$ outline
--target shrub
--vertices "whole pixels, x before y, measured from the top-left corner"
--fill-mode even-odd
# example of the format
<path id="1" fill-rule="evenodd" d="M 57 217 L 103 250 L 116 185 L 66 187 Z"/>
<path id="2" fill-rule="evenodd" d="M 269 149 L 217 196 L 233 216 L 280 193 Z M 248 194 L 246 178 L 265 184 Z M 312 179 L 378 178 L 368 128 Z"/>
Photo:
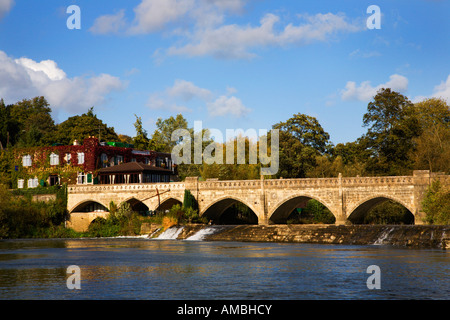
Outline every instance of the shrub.
<path id="1" fill-rule="evenodd" d="M 445 225 L 450 224 L 450 191 L 448 187 L 446 188 L 442 186 L 439 180 L 435 180 L 429 187 L 422 203 L 424 213 L 426 213 L 425 222 L 431 224 L 441 224 Z"/>

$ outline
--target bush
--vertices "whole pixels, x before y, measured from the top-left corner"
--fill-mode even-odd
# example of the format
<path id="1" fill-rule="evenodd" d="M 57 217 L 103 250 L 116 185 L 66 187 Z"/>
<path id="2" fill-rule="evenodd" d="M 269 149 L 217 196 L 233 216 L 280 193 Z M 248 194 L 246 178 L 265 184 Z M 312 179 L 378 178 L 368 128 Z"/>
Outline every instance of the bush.
<path id="1" fill-rule="evenodd" d="M 391 200 L 386 201 L 377 205 L 368 211 L 364 218 L 363 223 L 366 224 L 414 224 L 414 217 L 411 212 L 401 204 Z"/>
<path id="2" fill-rule="evenodd" d="M 435 180 L 429 187 L 422 203 L 424 213 L 426 213 L 425 222 L 431 224 L 437 224 L 446 225 L 450 224 L 450 191 L 448 187 L 446 188 L 442 186 L 439 180 Z"/>

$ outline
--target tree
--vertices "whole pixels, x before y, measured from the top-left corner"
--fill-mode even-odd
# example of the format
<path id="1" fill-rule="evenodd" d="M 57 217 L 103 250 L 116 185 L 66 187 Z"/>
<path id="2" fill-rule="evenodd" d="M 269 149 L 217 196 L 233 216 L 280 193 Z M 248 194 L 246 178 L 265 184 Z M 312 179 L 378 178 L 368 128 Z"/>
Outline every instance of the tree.
<path id="1" fill-rule="evenodd" d="M 435 180 L 429 187 L 422 203 L 423 207 L 423 211 L 426 213 L 425 222 L 432 224 L 439 224 L 446 225 L 450 224 L 450 189 L 446 186 L 442 185 L 439 180 Z"/>
<path id="2" fill-rule="evenodd" d="M 1 133 L 2 139 L 2 144 L 8 140 L 12 145 L 16 145 L 20 147 L 38 146 L 47 145 L 51 143 L 55 130 L 55 123 L 51 116 L 51 109 L 48 103 L 44 97 L 40 96 L 32 99 L 24 99 L 21 101 L 5 107 L 3 101 L 0 104 L 0 117 L 3 118 L 7 117 L 5 122 L 2 121 Z"/>
<path id="3" fill-rule="evenodd" d="M 192 137 L 193 133 L 193 129 L 188 129 L 188 123 L 186 119 L 179 113 L 175 118 L 172 116 L 167 119 L 158 118 L 156 125 L 157 128 L 153 134 L 150 143 L 152 150 L 170 153 L 175 145 L 181 141 L 171 141 L 172 133 L 177 129 L 186 129 L 190 131 Z"/>
<path id="4" fill-rule="evenodd" d="M 413 108 L 413 104 L 403 95 L 388 88 L 384 88 L 379 90 L 373 100 L 368 105 L 367 113 L 363 117 L 363 125 L 369 128 L 367 134 L 362 137 L 362 142 L 371 153 L 368 159 L 368 170 L 376 174 L 386 174 L 390 175 L 403 174 L 412 168 L 412 164 L 408 156 L 408 152 L 413 146 L 413 138 L 419 134 L 419 128 L 417 119 L 411 115 Z"/>
<path id="5" fill-rule="evenodd" d="M 136 120 L 136 121 L 134 125 L 136 130 L 136 135 L 133 139 L 134 148 L 144 150 L 148 149 L 149 145 L 149 139 L 147 136 L 147 132 L 143 127 L 142 123 L 142 119 L 136 115 L 135 114 Z"/>
<path id="6" fill-rule="evenodd" d="M 315 167 L 316 163 L 316 157 L 325 154 L 329 154 L 331 150 L 331 144 L 329 140 L 329 134 L 323 130 L 316 118 L 302 114 L 296 114 L 285 122 L 276 123 L 272 128 L 279 129 L 279 169 L 277 177 L 296 178 L 305 177 L 308 171 Z"/>
<path id="7" fill-rule="evenodd" d="M 198 210 L 198 205 L 197 201 L 193 195 L 192 194 L 190 190 L 186 189 L 184 193 L 183 208 L 186 209 L 190 208 L 196 210 Z"/>
<path id="8" fill-rule="evenodd" d="M 93 107 L 84 114 L 70 117 L 65 121 L 57 125 L 56 133 L 53 138 L 54 142 L 61 143 L 65 145 L 72 144 L 75 139 L 81 142 L 86 138 L 93 136 L 99 137 L 99 140 L 106 141 L 117 141 L 119 139 L 113 127 L 109 127 L 101 120 L 97 118 L 93 111 Z"/>
<path id="9" fill-rule="evenodd" d="M 420 128 L 421 134 L 413 139 L 414 147 L 409 154 L 414 163 L 414 169 L 426 169 L 432 171 L 440 171 L 450 173 L 450 112 L 449 105 L 442 99 L 433 98 L 426 99 L 414 105 L 414 111 L 413 115 L 417 118 Z"/>

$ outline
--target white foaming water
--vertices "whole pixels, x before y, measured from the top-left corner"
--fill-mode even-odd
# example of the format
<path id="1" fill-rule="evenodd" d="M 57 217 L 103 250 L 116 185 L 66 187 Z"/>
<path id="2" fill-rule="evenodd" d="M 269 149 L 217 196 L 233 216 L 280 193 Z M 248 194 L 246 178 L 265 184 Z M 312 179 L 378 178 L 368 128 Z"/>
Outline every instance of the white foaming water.
<path id="1" fill-rule="evenodd" d="M 198 231 L 198 232 L 191 236 L 185 239 L 186 240 L 190 241 L 193 240 L 203 240 L 206 236 L 214 233 L 219 230 L 218 228 L 214 227 L 208 227 Z"/>
<path id="2" fill-rule="evenodd" d="M 390 228 L 388 229 L 383 231 L 383 232 L 380 236 L 373 244 L 376 245 L 382 245 L 387 238 L 388 240 L 388 238 L 390 234 L 394 229 L 395 228 Z"/>
<path id="3" fill-rule="evenodd" d="M 159 235 L 156 239 L 177 239 L 177 238 L 183 229 L 185 227 L 173 227 L 169 228 Z"/>

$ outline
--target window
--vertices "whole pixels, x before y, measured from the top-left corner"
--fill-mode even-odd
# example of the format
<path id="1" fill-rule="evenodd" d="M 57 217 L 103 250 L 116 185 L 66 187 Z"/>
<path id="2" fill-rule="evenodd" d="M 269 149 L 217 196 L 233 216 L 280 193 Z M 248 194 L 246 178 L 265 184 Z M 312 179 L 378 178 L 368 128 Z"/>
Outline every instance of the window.
<path id="1" fill-rule="evenodd" d="M 101 156 L 101 160 L 102 166 L 103 168 L 108 167 L 108 156 L 106 154 L 102 153 Z"/>
<path id="2" fill-rule="evenodd" d="M 71 154 L 70 153 L 66 153 L 65 160 L 66 158 L 66 163 L 70 165 L 71 163 Z"/>
<path id="3" fill-rule="evenodd" d="M 123 163 L 123 156 L 121 155 L 117 155 L 115 158 L 115 165 L 119 165 L 117 164 Z"/>
<path id="4" fill-rule="evenodd" d="M 31 156 L 29 155 L 25 155 L 24 157 L 23 155 L 22 161 L 23 167 L 28 167 L 32 165 L 32 163 Z"/>
<path id="5" fill-rule="evenodd" d="M 57 175 L 50 175 L 49 178 L 49 184 L 50 186 L 59 185 L 59 176 Z"/>
<path id="6" fill-rule="evenodd" d="M 18 188 L 24 188 L 24 179 L 18 179 Z"/>
<path id="7" fill-rule="evenodd" d="M 50 165 L 59 165 L 59 155 L 54 153 L 50 154 Z"/>
<path id="8" fill-rule="evenodd" d="M 77 180 L 77 184 L 84 184 L 86 179 L 84 178 L 86 178 L 84 173 L 78 173 Z"/>
<path id="9" fill-rule="evenodd" d="M 84 164 L 85 160 L 85 156 L 83 152 L 79 152 L 78 155 L 78 164 Z"/>
<path id="10" fill-rule="evenodd" d="M 28 188 L 36 188 L 38 185 L 38 180 L 37 178 L 31 179 L 32 178 L 28 179 Z"/>

